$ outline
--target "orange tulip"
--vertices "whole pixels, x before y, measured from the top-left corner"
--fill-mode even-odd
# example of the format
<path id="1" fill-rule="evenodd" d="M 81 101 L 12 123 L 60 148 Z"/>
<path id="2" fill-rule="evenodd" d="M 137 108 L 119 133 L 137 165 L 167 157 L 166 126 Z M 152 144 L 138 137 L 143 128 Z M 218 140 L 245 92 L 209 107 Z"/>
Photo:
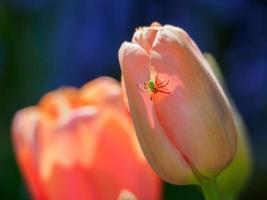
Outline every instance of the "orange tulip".
<path id="1" fill-rule="evenodd" d="M 121 67 L 123 84 L 126 90 L 128 100 L 130 109 L 134 122 L 138 138 L 144 153 L 154 170 L 165 180 L 171 183 L 178 184 L 200 183 L 202 179 L 216 177 L 232 160 L 236 151 L 236 130 L 231 109 L 228 101 L 222 89 L 207 62 L 198 48 L 184 30 L 173 26 L 168 25 L 162 26 L 158 23 L 154 23 L 149 27 L 143 27 L 136 30 L 131 42 L 124 42 L 119 51 L 119 59 Z"/>
<path id="2" fill-rule="evenodd" d="M 79 90 L 72 88 L 63 88 L 53 92 L 48 93 L 40 102 L 37 106 L 24 109 L 18 112 L 15 117 L 13 123 L 13 137 L 15 150 L 18 162 L 33 198 L 39 200 L 113 200 L 122 199 L 126 191 L 137 199 L 142 200 L 152 199 L 156 200 L 161 198 L 161 182 L 147 163 L 138 145 L 131 120 L 123 106 L 120 87 L 118 83 L 110 78 L 102 77 L 87 84 Z"/>

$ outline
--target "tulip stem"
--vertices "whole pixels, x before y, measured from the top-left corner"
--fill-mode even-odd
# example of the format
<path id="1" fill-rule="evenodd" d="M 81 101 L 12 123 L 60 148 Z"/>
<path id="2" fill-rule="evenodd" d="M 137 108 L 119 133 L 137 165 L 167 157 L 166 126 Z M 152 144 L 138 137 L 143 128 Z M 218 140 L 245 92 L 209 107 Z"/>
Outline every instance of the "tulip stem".
<path id="1" fill-rule="evenodd" d="M 205 199 L 206 200 L 223 200 L 222 194 L 221 193 L 219 189 L 217 184 L 216 179 L 204 179 L 206 180 L 202 180 L 201 185 L 202 191 L 204 195 Z"/>

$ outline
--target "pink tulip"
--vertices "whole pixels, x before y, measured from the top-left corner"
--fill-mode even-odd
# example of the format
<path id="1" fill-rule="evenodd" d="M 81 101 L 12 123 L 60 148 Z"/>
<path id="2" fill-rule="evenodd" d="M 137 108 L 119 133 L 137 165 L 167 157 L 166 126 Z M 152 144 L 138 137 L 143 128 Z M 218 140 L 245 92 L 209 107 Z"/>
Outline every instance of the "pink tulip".
<path id="1" fill-rule="evenodd" d="M 178 184 L 184 184 L 197 183 L 203 178 L 212 178 L 217 176 L 232 160 L 236 151 L 236 130 L 231 109 L 228 101 L 221 87 L 215 77 L 209 65 L 196 45 L 183 29 L 168 25 L 162 26 L 158 23 L 154 23 L 149 27 L 144 27 L 137 29 L 133 36 L 132 42 L 124 42 L 119 51 L 119 59 L 123 78 L 129 104 L 139 142 L 145 155 L 153 168 L 163 179 L 171 183 Z"/>
<path id="2" fill-rule="evenodd" d="M 159 200 L 161 196 L 161 182 L 150 167 L 146 161 L 135 137 L 133 125 L 129 116 L 123 106 L 120 87 L 116 81 L 106 77 L 102 77 L 87 84 L 79 90 L 72 88 L 64 88 L 48 93 L 40 102 L 37 106 L 24 109 L 18 112 L 15 117 L 13 123 L 13 137 L 15 150 L 18 162 L 33 198 L 37 200 L 112 200 L 123 199 L 126 191 L 139 200 Z"/>

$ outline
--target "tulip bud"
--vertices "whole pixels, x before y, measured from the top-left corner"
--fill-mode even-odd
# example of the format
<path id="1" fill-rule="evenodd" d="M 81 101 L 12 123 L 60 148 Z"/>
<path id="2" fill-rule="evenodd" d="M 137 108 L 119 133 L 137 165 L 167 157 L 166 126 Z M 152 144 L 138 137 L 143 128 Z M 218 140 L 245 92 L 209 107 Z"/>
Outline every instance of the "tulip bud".
<path id="1" fill-rule="evenodd" d="M 76 200 L 76 199 L 83 200 L 93 199 L 100 200 L 116 200 L 123 189 L 130 191 L 135 195 L 137 199 L 144 200 L 151 199 L 155 200 L 160 199 L 161 193 L 161 182 L 147 163 L 138 144 L 131 119 L 124 108 L 119 84 L 113 79 L 103 77 L 95 80 L 87 84 L 78 90 L 74 88 L 62 88 L 56 91 L 51 92 L 44 96 L 37 106 L 26 108 L 18 112 L 15 117 L 12 126 L 14 146 L 18 162 L 33 198 L 39 200 L 57 200 L 61 199 Z"/>
<path id="2" fill-rule="evenodd" d="M 236 128 L 234 122 L 231 108 L 229 102 L 209 65 L 196 45 L 183 29 L 168 25 L 162 26 L 158 23 L 154 23 L 149 27 L 145 27 L 137 29 L 132 39 L 132 42 L 124 42 L 119 51 L 119 60 L 130 109 L 131 114 L 133 118 L 138 139 L 143 151 L 149 162 L 154 169 L 162 178 L 168 182 L 176 184 L 184 184 L 197 183 L 203 179 L 216 177 L 221 171 L 230 164 L 236 152 Z"/>

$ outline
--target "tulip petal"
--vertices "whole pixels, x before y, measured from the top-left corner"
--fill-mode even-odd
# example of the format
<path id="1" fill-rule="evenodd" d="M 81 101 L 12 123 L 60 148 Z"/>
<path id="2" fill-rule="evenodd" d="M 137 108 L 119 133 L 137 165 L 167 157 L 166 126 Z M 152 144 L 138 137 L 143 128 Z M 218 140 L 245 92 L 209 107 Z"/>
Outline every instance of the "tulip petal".
<path id="1" fill-rule="evenodd" d="M 48 120 L 42 120 L 39 125 L 38 129 L 39 145 L 40 150 L 39 155 L 39 168 L 40 177 L 44 180 L 48 180 L 51 176 L 53 172 L 54 167 L 56 166 L 69 168 L 76 164 L 80 165 L 84 167 L 89 167 L 92 163 L 95 156 L 96 148 L 98 141 L 99 135 L 98 131 L 100 128 L 98 117 L 99 113 L 95 108 L 91 106 L 81 107 L 73 111 L 70 114 L 60 126 L 51 127 L 47 121 Z M 65 154 L 69 156 L 61 156 Z"/>
<path id="2" fill-rule="evenodd" d="M 89 105 L 87 104 L 96 105 L 113 105 L 119 107 L 120 104 L 121 106 L 121 91 L 119 83 L 115 80 L 111 78 L 107 77 L 100 77 L 86 84 L 79 90 L 79 94 L 82 105 L 83 104 Z"/>
<path id="3" fill-rule="evenodd" d="M 154 108 L 156 113 L 156 117 L 172 142 L 177 145 L 178 149 L 185 157 L 190 158 L 189 162 L 201 172 L 204 176 L 215 176 L 217 172 L 226 167 L 234 155 L 236 139 L 235 128 L 233 121 L 232 114 L 222 91 L 214 81 L 210 73 L 199 59 L 200 55 L 196 56 L 195 49 L 189 41 L 187 34 L 180 28 L 166 28 L 159 29 L 151 50 L 151 65 L 153 69 L 159 76 L 163 80 L 169 80 L 169 84 L 166 87 L 171 94 L 167 95 L 155 95 L 154 102 Z"/>
<path id="4" fill-rule="evenodd" d="M 94 191 L 94 186 L 89 178 L 87 173 L 88 169 L 79 165 L 75 165 L 67 167 L 60 165 L 55 165 L 51 174 L 48 179 L 44 180 L 44 188 L 48 197 L 46 199 L 53 200 L 60 200 L 58 199 L 67 200 L 85 200 L 96 199 L 96 191 Z"/>
<path id="5" fill-rule="evenodd" d="M 158 30 L 160 26 L 161 25 L 155 25 L 152 27 L 144 27 L 138 28 L 134 34 L 133 39 L 132 37 L 132 42 L 137 44 L 141 46 L 148 54 L 151 48 L 155 38 Z"/>
<path id="6" fill-rule="evenodd" d="M 30 107 L 17 112 L 12 124 L 13 140 L 15 149 L 17 153 L 16 156 L 17 160 L 21 167 L 21 169 L 24 173 L 23 174 L 33 198 L 37 200 L 41 200 L 46 199 L 46 195 L 43 189 L 42 183 L 38 177 L 37 153 L 36 138 L 36 130 L 40 116 L 40 112 L 34 107 Z"/>
<path id="7" fill-rule="evenodd" d="M 60 121 L 62 116 L 67 116 L 69 111 L 77 104 L 75 101 L 77 94 L 77 90 L 73 88 L 63 88 L 57 91 L 50 92 L 43 97 L 39 103 L 39 107 L 41 111 L 45 113 L 46 115 L 56 119 Z"/>
<path id="8" fill-rule="evenodd" d="M 164 179 L 172 183 L 176 183 L 178 179 L 180 183 L 195 182 L 190 168 L 180 153 L 167 137 L 158 120 L 157 119 L 153 104 L 147 93 L 141 91 L 136 85 L 143 85 L 144 82 L 150 80 L 150 61 L 149 56 L 146 51 L 136 44 L 127 43 L 123 43 L 119 51 L 119 60 L 123 75 L 130 108 L 134 122 L 138 138 L 144 153 L 155 171 Z"/>
<path id="9" fill-rule="evenodd" d="M 117 180 L 103 192 L 100 191 L 96 193 L 99 195 L 97 199 L 115 199 L 118 195 L 118 191 L 122 188 L 128 189 L 134 193 L 138 199 L 156 199 L 154 200 L 160 199 L 159 193 L 153 192 L 160 190 L 160 182 L 147 163 L 138 144 L 130 118 L 122 113 L 116 112 L 112 109 L 107 109 L 103 115 L 103 119 L 101 123 L 101 136 L 96 150 L 97 154 L 97 158 L 95 159 L 92 168 L 91 166 L 92 171 L 90 175 L 96 188 L 101 188 L 100 186 L 105 184 L 106 180 Z M 147 194 L 146 190 L 152 191 L 151 192 Z M 140 165 L 135 165 L 135 163 L 140 163 Z M 142 185 L 136 184 L 137 183 L 142 183 Z M 142 187 L 146 184 L 146 188 Z M 107 163 L 110 165 L 107 167 Z M 146 176 L 142 175 L 146 173 Z"/>

